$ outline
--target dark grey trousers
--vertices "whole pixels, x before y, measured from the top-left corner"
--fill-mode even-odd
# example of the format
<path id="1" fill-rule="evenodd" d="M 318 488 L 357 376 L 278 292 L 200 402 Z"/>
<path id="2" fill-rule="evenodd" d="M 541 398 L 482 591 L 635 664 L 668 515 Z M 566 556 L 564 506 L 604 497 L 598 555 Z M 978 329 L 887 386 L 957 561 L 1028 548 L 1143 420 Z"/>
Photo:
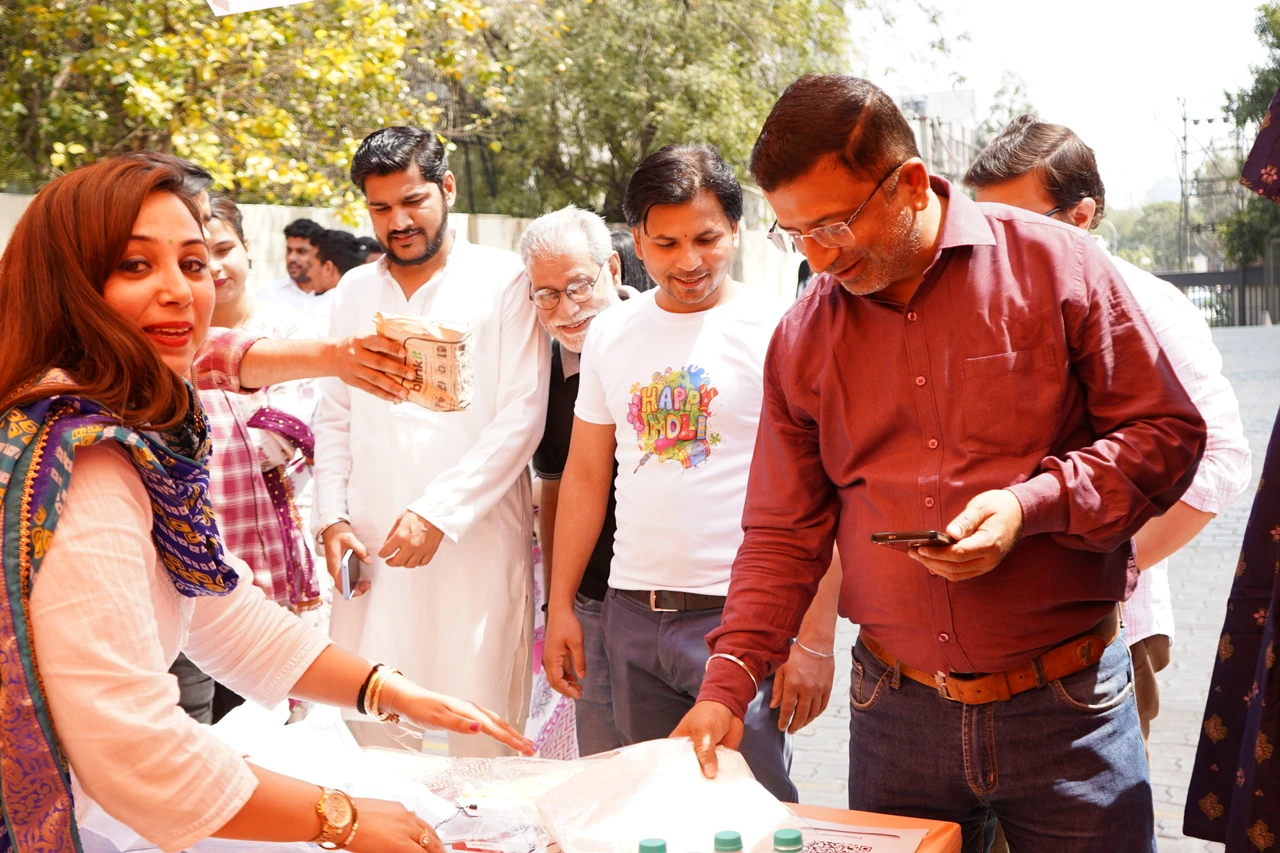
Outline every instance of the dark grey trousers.
<path id="1" fill-rule="evenodd" d="M 179 704 L 187 714 L 198 722 L 205 724 L 216 723 L 231 710 L 244 702 L 243 698 L 202 671 L 181 652 L 170 669 L 170 673 L 178 679 L 180 691 Z"/>
<path id="2" fill-rule="evenodd" d="M 605 599 L 602 622 L 609 664 L 615 722 L 626 744 L 668 737 L 695 702 L 701 686 L 709 653 L 704 637 L 721 623 L 721 609 L 674 612 L 654 612 L 645 605 L 610 589 Z M 748 710 L 743 740 L 739 748 L 756 779 L 779 800 L 797 802 L 797 791 L 789 777 L 791 750 L 789 737 L 778 729 L 779 712 L 769 708 L 773 678 L 766 679 Z"/>

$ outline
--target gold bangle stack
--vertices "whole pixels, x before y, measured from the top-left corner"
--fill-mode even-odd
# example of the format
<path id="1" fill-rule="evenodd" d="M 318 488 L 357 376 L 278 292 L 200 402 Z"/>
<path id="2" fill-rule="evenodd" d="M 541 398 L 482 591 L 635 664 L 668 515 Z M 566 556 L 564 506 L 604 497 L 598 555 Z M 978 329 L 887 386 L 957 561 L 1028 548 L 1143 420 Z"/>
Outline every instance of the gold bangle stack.
<path id="1" fill-rule="evenodd" d="M 392 676 L 403 675 L 400 671 L 382 667 L 373 674 L 368 690 L 365 705 L 369 714 L 382 722 L 399 723 L 401 717 L 396 713 L 389 711 L 382 711 L 380 704 L 383 689 Z"/>

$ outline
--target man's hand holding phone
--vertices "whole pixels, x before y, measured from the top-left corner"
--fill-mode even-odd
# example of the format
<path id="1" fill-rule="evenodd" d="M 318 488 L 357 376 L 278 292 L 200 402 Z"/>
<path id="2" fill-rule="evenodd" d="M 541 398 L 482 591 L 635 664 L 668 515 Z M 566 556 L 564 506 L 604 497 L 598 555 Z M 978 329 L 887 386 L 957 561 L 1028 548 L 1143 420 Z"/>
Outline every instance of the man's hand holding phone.
<path id="1" fill-rule="evenodd" d="M 1020 503 L 1012 492 L 1003 489 L 983 492 L 972 499 L 961 514 L 948 525 L 945 532 L 953 540 L 953 544 L 924 546 L 910 550 L 909 555 L 923 564 L 931 573 L 952 581 L 962 581 L 985 574 L 996 567 L 1017 541 L 1022 529 L 1023 515 Z"/>
<path id="2" fill-rule="evenodd" d="M 349 522 L 338 522 L 325 529 L 323 533 L 323 545 L 327 568 L 337 590 L 342 591 L 343 583 L 342 567 L 345 555 L 352 555 L 347 557 L 348 577 L 351 577 L 352 567 L 368 561 L 368 552 L 356 536 Z M 361 577 L 350 591 L 352 598 L 361 596 L 369 590 L 371 582 Z"/>

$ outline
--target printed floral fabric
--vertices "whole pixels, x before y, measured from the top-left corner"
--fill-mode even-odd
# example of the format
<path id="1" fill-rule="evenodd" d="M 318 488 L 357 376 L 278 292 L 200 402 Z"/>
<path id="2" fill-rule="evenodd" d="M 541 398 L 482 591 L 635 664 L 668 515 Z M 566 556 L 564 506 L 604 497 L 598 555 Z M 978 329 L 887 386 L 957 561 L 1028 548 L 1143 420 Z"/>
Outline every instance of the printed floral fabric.
<path id="1" fill-rule="evenodd" d="M 1262 122 L 1259 134 L 1243 167 L 1241 183 L 1258 194 L 1274 201 L 1280 202 L 1280 122 L 1273 122 L 1273 117 L 1280 117 L 1280 92 L 1278 90 Z"/>
<path id="2" fill-rule="evenodd" d="M 1270 441 L 1227 606 L 1184 817 L 1185 834 L 1225 843 L 1227 853 L 1277 850 L 1280 831 L 1280 700 L 1280 670 L 1277 666 L 1277 624 L 1280 620 L 1280 415 Z"/>
<path id="3" fill-rule="evenodd" d="M 123 427 L 118 416 L 85 398 L 53 395 L 0 413 L 0 548 L 5 592 L 0 597 L 0 787 L 0 853 L 37 853 L 80 850 L 68 770 L 54 731 L 38 668 L 27 610 L 33 581 L 52 542 L 79 448 L 113 440 L 125 448 L 149 494 L 154 515 L 153 541 L 176 589 L 184 596 L 224 595 L 234 590 L 239 576 L 224 560 L 214 516 L 208 501 L 208 430 L 194 391 L 185 423 L 164 437 Z M 71 382 L 63 372 L 54 371 L 39 380 L 41 385 L 65 385 Z"/>

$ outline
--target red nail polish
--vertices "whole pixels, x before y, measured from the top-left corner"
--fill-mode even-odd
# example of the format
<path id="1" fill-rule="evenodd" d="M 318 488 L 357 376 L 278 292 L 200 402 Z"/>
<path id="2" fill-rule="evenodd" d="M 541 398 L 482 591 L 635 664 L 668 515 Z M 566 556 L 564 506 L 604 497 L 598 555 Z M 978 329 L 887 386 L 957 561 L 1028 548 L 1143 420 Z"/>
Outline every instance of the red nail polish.
<path id="1" fill-rule="evenodd" d="M 479 731 L 481 726 L 479 722 L 472 722 L 470 729 L 473 733 Z"/>

